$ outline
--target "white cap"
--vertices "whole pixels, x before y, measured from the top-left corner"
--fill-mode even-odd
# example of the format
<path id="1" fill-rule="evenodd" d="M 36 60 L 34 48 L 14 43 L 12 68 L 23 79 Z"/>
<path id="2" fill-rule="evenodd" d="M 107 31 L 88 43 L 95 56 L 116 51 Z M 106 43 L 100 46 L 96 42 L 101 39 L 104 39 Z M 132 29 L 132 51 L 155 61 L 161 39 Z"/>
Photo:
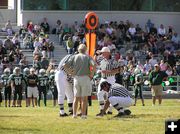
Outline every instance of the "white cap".
<path id="1" fill-rule="evenodd" d="M 100 52 L 102 53 L 103 52 L 109 52 L 110 54 L 110 49 L 107 47 L 103 47 Z"/>
<path id="2" fill-rule="evenodd" d="M 157 64 L 155 64 L 154 67 L 156 66 L 160 66 Z"/>

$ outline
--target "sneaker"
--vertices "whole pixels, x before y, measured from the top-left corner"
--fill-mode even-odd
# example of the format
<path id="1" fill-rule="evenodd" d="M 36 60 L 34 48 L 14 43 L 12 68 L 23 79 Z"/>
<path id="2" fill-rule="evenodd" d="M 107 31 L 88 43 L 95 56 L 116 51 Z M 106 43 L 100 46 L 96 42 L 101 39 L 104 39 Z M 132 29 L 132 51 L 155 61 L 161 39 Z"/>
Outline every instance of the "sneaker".
<path id="1" fill-rule="evenodd" d="M 98 117 L 102 117 L 104 115 L 101 113 L 99 113 L 95 115 Z"/>
<path id="2" fill-rule="evenodd" d="M 73 111 L 71 111 L 70 110 L 69 115 L 73 115 Z"/>
<path id="3" fill-rule="evenodd" d="M 121 112 L 116 115 L 113 117 L 121 117 L 125 115 L 125 113 L 123 112 Z"/>
<path id="4" fill-rule="evenodd" d="M 112 115 L 112 112 L 108 111 L 107 114 Z"/>
<path id="5" fill-rule="evenodd" d="M 103 113 L 101 109 L 100 111 L 101 112 L 95 115 L 97 116 L 101 116 L 106 115 L 106 112 Z"/>
<path id="6" fill-rule="evenodd" d="M 59 114 L 60 117 L 65 117 L 69 115 L 65 113 L 63 114 Z"/>
<path id="7" fill-rule="evenodd" d="M 125 110 L 124 111 L 125 116 L 126 115 L 130 115 L 131 113 L 131 111 L 127 109 Z"/>
<path id="8" fill-rule="evenodd" d="M 82 115 L 81 118 L 82 119 L 87 119 L 87 116 L 86 115 Z"/>
<path id="9" fill-rule="evenodd" d="M 73 115 L 72 118 L 76 119 L 77 117 L 77 115 Z"/>
<path id="10" fill-rule="evenodd" d="M 83 113 L 79 113 L 78 115 L 77 113 L 77 116 L 81 116 L 82 114 Z"/>
<path id="11" fill-rule="evenodd" d="M 142 104 L 142 106 L 145 106 L 145 104 Z"/>

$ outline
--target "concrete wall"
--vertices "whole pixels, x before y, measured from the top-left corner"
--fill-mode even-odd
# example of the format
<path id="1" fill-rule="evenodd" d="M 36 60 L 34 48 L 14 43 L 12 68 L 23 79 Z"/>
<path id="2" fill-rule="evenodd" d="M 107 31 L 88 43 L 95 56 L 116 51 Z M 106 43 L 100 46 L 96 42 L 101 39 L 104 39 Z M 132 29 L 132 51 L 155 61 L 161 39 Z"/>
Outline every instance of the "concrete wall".
<path id="1" fill-rule="evenodd" d="M 160 24 L 164 24 L 166 27 L 170 25 L 174 27 L 179 34 L 180 32 L 180 12 L 172 12 L 174 13 L 169 12 L 165 13 L 166 12 L 139 12 L 119 11 L 96 11 L 96 12 L 99 17 L 100 22 L 115 20 L 119 22 L 121 20 L 126 21 L 124 20 L 129 20 L 136 24 L 138 23 L 143 28 L 148 19 L 151 19 L 151 21 L 156 24 L 154 25 L 158 28 Z M 75 21 L 82 22 L 87 11 L 22 11 L 22 23 L 25 24 L 26 24 L 28 20 L 32 20 L 34 24 L 39 23 L 42 21 L 43 17 L 47 17 L 48 19 L 48 21 L 52 28 L 53 27 L 55 26 L 56 20 L 60 19 L 64 25 L 66 23 L 71 24 Z"/>
<path id="2" fill-rule="evenodd" d="M 11 20 L 12 23 L 16 23 L 16 10 L 4 9 L 0 9 L 0 23 L 5 23 L 8 21 L 6 20 Z"/>

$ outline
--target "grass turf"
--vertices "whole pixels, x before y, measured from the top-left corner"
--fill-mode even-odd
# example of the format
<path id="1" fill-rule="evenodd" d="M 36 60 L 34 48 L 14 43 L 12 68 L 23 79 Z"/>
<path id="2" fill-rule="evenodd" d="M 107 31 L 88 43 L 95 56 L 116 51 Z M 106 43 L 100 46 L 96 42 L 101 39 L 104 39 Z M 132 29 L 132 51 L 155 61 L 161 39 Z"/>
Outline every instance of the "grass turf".
<path id="1" fill-rule="evenodd" d="M 101 133 L 111 134 L 160 134 L 164 133 L 165 129 L 165 120 L 171 118 L 180 119 L 180 101 L 176 99 L 169 99 L 163 100 L 162 106 L 151 106 L 151 100 L 145 100 L 146 106 L 142 107 L 139 100 L 137 106 L 130 107 L 131 112 L 132 110 L 132 115 L 128 117 L 118 118 L 112 117 L 118 113 L 113 109 L 113 115 L 108 115 L 101 118 L 98 118 L 95 116 L 98 111 L 98 102 L 93 100 L 93 106 L 89 107 L 88 118 L 87 120 L 83 120 L 79 117 L 78 119 L 72 119 L 71 116 L 67 117 L 62 117 L 64 118 L 58 116 L 59 108 L 52 106 L 52 101 L 48 101 L 48 107 L 38 107 L 34 108 L 30 107 L 26 108 L 26 107 L 19 108 L 9 107 L 11 108 L 0 107 L 0 133 L 3 134 L 57 134 L 103 134 Z"/>

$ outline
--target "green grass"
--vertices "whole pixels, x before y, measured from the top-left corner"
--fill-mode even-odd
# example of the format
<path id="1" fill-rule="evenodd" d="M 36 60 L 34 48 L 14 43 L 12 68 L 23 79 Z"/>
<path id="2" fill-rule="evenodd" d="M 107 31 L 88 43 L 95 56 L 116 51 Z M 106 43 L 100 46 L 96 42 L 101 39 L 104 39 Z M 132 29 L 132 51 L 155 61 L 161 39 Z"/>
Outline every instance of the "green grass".
<path id="1" fill-rule="evenodd" d="M 112 118 L 117 112 L 113 109 L 113 115 L 110 115 L 99 118 L 95 116 L 98 111 L 98 105 L 97 101 L 93 101 L 93 106 L 89 107 L 88 118 L 87 120 L 83 120 L 79 118 L 77 119 L 73 119 L 70 117 L 59 118 L 58 114 L 59 110 L 58 106 L 53 108 L 52 101 L 48 101 L 48 107 L 26 108 L 26 107 L 19 108 L 15 108 L 11 107 L 11 108 L 0 107 L 0 134 L 43 134 L 101 134 L 105 133 L 106 134 L 163 134 L 165 130 L 165 120 L 171 118 L 176 118 L 174 119 L 180 118 L 180 101 L 176 99 L 170 100 L 163 100 L 163 106 L 157 106 L 151 107 L 151 100 L 145 100 L 146 107 L 141 106 L 140 101 L 138 101 L 138 105 L 130 107 L 132 114 L 130 117 L 116 118 Z"/>

